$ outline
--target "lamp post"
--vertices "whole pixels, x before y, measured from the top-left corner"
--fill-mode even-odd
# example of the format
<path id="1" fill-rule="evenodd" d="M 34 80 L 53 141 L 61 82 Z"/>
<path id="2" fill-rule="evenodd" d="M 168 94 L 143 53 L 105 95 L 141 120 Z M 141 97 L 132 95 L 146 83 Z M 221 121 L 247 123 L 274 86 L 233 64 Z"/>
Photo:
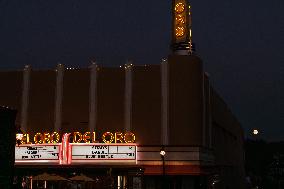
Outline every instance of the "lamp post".
<path id="1" fill-rule="evenodd" d="M 258 129 L 254 128 L 251 132 L 252 138 L 255 142 L 256 141 L 260 139 L 259 136 L 260 138 L 259 134 L 260 136 L 260 131 Z"/>
<path id="2" fill-rule="evenodd" d="M 160 155 L 162 160 L 163 176 L 163 186 L 166 186 L 165 185 L 165 180 L 166 182 L 165 175 L 165 157 L 166 153 L 164 149 L 164 147 L 163 145 L 160 151 Z M 162 187 L 164 188 L 166 187 L 164 187 Z"/>

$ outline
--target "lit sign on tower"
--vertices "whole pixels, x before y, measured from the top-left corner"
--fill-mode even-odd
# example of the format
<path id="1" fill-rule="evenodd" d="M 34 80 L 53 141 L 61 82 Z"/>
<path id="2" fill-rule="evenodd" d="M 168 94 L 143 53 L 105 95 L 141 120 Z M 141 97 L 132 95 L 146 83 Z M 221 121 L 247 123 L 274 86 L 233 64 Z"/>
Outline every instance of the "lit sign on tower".
<path id="1" fill-rule="evenodd" d="M 190 6 L 187 0 L 173 0 L 172 13 L 173 17 L 172 24 L 173 25 L 172 30 L 172 48 L 174 52 L 180 51 L 184 51 L 188 54 L 192 54 L 193 48 L 191 32 L 191 17 Z"/>

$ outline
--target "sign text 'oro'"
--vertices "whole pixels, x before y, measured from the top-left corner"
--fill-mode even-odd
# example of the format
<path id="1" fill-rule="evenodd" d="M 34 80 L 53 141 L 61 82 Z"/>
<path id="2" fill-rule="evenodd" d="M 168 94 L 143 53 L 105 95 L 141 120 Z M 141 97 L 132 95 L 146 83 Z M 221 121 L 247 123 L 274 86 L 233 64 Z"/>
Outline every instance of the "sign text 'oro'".
<path id="1" fill-rule="evenodd" d="M 83 133 L 79 132 L 72 132 L 70 136 L 70 142 L 73 143 L 98 143 L 101 141 L 104 143 L 135 143 L 135 135 L 131 132 L 124 132 L 126 133 L 120 132 L 107 132 L 103 133 L 101 137 L 97 139 L 96 132 L 87 132 Z M 31 138 L 29 133 L 24 134 L 24 135 L 21 141 L 21 144 L 33 144 L 31 143 L 38 144 L 39 144 L 60 143 L 61 137 L 59 133 L 58 132 L 54 132 L 50 133 L 46 132 L 42 133 L 38 132 L 32 137 Z"/>

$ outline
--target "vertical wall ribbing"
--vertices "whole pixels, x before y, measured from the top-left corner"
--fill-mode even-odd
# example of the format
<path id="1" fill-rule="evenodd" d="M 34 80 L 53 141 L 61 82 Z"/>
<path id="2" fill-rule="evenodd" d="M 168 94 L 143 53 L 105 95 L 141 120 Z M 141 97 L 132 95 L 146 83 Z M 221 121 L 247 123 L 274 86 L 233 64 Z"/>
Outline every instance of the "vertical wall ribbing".
<path id="1" fill-rule="evenodd" d="M 168 76 L 168 63 L 166 59 L 163 59 L 161 65 L 161 98 L 162 96 L 161 103 L 162 126 L 161 129 L 161 143 L 164 145 L 168 145 L 169 143 L 169 138 L 168 119 L 168 87 L 169 83 Z"/>
<path id="2" fill-rule="evenodd" d="M 129 60 L 125 66 L 125 130 L 127 131 L 131 131 L 132 127 L 131 128 L 132 122 L 132 64 Z"/>
<path id="3" fill-rule="evenodd" d="M 206 101 L 205 97 L 206 99 L 205 90 L 205 77 L 203 73 L 202 78 L 202 102 L 203 106 L 202 115 L 203 122 L 202 123 L 202 144 L 205 148 L 206 144 L 207 139 L 208 141 L 207 136 L 207 134 L 208 128 L 206 124 L 207 124 L 207 121 L 204 119 L 207 119 L 206 112 Z"/>
<path id="4" fill-rule="evenodd" d="M 57 77 L 56 80 L 56 87 L 55 104 L 55 121 L 54 130 L 58 132 L 60 131 L 62 123 L 62 107 L 63 91 L 63 87 L 64 71 L 64 67 L 62 64 L 58 64 L 56 70 Z"/>
<path id="5" fill-rule="evenodd" d="M 90 66 L 90 77 L 89 100 L 89 130 L 92 132 L 96 130 L 96 126 L 97 110 L 97 66 L 95 62 Z"/>
<path id="6" fill-rule="evenodd" d="M 205 72 L 204 75 L 204 94 L 205 100 L 204 98 L 205 106 L 204 105 L 205 113 L 205 119 L 204 121 L 206 125 L 205 126 L 205 131 L 206 143 L 206 147 L 212 147 L 212 128 L 211 107 L 210 91 L 211 91 L 210 81 L 208 73 Z"/>
<path id="7" fill-rule="evenodd" d="M 29 98 L 30 80 L 31 69 L 30 65 L 26 65 L 23 72 L 23 81 L 22 102 L 21 119 L 21 128 L 23 131 L 27 131 L 27 127 L 28 111 Z"/>
<path id="8" fill-rule="evenodd" d="M 208 89 L 207 88 L 208 92 L 208 107 L 209 111 L 208 109 L 209 114 L 208 112 L 209 126 L 208 124 L 209 130 L 208 128 L 209 136 L 209 148 L 212 148 L 212 114 L 211 99 L 211 86 L 208 74 L 207 76 L 208 80 L 208 87 L 207 85 Z"/>

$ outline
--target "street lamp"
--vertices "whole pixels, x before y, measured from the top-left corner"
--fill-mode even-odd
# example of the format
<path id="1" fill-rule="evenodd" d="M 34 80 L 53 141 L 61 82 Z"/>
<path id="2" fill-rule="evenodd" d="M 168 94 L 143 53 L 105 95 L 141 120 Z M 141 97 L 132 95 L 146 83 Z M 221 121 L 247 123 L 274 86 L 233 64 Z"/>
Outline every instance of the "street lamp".
<path id="1" fill-rule="evenodd" d="M 254 134 L 252 135 L 258 135 L 259 133 L 260 132 L 256 129 L 254 129 L 252 133 Z"/>
<path id="2" fill-rule="evenodd" d="M 161 149 L 160 154 L 163 159 L 166 153 L 165 151 Z"/>
<path id="3" fill-rule="evenodd" d="M 162 160 L 163 172 L 163 185 L 165 185 L 165 180 L 166 182 L 165 177 L 165 157 L 166 153 L 164 149 L 164 147 L 163 145 L 160 151 L 160 155 Z"/>
<path id="4" fill-rule="evenodd" d="M 18 146 L 20 145 L 22 140 L 24 136 L 24 135 L 21 129 L 20 128 L 19 126 L 16 132 L 16 142 Z"/>

